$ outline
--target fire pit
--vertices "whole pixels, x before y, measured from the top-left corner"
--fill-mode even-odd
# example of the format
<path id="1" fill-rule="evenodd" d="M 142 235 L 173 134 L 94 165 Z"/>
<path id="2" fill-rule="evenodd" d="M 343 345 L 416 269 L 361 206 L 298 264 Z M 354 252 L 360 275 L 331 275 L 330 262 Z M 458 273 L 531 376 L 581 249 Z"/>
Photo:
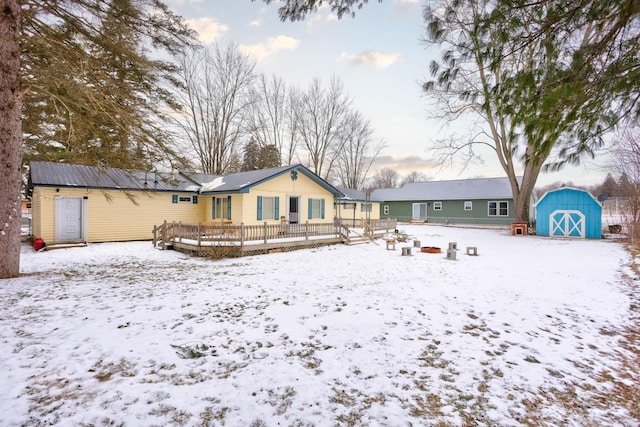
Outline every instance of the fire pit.
<path id="1" fill-rule="evenodd" d="M 441 248 L 437 247 L 432 247 L 426 246 L 428 247 L 421 247 L 421 252 L 426 253 L 435 253 L 433 254 L 441 253 Z"/>

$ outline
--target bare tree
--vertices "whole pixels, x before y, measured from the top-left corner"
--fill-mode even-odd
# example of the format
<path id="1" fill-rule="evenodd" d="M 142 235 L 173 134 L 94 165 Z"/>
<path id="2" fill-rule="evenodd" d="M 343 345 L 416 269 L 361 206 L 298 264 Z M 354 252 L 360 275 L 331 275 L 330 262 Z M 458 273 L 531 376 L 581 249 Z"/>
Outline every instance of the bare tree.
<path id="1" fill-rule="evenodd" d="M 370 190 L 386 188 L 398 188 L 400 181 L 400 175 L 394 170 L 390 168 L 386 167 L 379 170 L 371 179 L 371 181 L 367 188 Z"/>
<path id="2" fill-rule="evenodd" d="M 422 182 L 426 182 L 430 180 L 430 178 L 429 177 L 422 173 L 417 171 L 413 171 L 402 178 L 400 185 L 400 186 L 404 186 L 405 184 Z"/>
<path id="3" fill-rule="evenodd" d="M 327 179 L 335 162 L 344 145 L 344 140 L 340 138 L 339 129 L 351 107 L 351 100 L 344 92 L 343 86 L 337 77 L 333 77 L 327 89 L 322 88 L 320 79 L 315 77 L 305 92 L 300 92 L 298 100 L 297 129 L 301 145 L 308 156 L 309 163 L 314 173 L 322 178 Z"/>
<path id="4" fill-rule="evenodd" d="M 211 50 L 202 48 L 196 49 L 184 55 L 181 62 L 180 78 L 184 86 L 180 101 L 183 106 L 183 114 L 178 120 L 178 124 L 199 161 L 201 172 L 213 174 L 222 174 L 226 172 L 233 156 L 237 151 L 239 142 L 245 134 L 247 114 L 253 100 L 249 93 L 256 78 L 255 65 L 247 56 L 241 53 L 235 44 L 229 45 L 225 50 L 216 44 Z"/>
<path id="5" fill-rule="evenodd" d="M 369 120 L 366 120 L 358 111 L 351 111 L 345 117 L 345 119 L 339 131 L 342 135 L 340 139 L 344 141 L 343 147 L 336 161 L 335 173 L 335 177 L 341 186 L 354 189 L 362 189 L 372 164 L 378 156 L 384 147 L 384 141 L 375 141 L 374 132 Z"/>
<path id="6" fill-rule="evenodd" d="M 628 221 L 632 224 L 638 225 L 640 221 L 640 130 L 625 130 L 617 144 L 612 148 L 610 169 L 621 177 L 618 184 L 620 195 L 626 198 L 626 210 L 629 217 Z"/>
<path id="7" fill-rule="evenodd" d="M 287 134 L 292 128 L 287 123 L 290 117 L 287 104 L 290 98 L 287 92 L 286 86 L 283 80 L 274 76 L 269 79 L 262 73 L 257 79 L 257 81 L 252 90 L 252 96 L 254 101 L 251 105 L 251 111 L 248 118 L 248 131 L 252 139 L 260 147 L 275 146 L 280 153 L 289 152 L 290 139 Z"/>

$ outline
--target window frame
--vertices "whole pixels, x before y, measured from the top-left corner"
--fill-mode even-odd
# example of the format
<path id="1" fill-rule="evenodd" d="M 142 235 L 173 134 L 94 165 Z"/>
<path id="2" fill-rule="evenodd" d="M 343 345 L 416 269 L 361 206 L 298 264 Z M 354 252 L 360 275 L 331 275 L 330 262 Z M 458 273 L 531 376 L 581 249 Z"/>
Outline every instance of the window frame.
<path id="1" fill-rule="evenodd" d="M 257 220 L 262 221 L 268 221 L 279 220 L 280 208 L 279 210 L 280 196 L 258 196 L 257 201 Z M 265 207 L 270 208 L 265 210 Z"/>
<path id="2" fill-rule="evenodd" d="M 213 220 L 231 220 L 230 215 L 229 208 L 230 196 L 218 197 L 214 196 L 212 199 L 212 209 L 211 216 Z M 220 209 L 222 213 L 221 216 L 217 216 L 218 212 L 218 200 L 220 203 Z"/>
<path id="3" fill-rule="evenodd" d="M 385 215 L 389 215 L 390 211 L 390 206 L 388 205 L 383 205 L 383 214 Z"/>
<path id="4" fill-rule="evenodd" d="M 473 201 L 464 201 L 463 203 L 463 207 L 464 211 L 472 211 L 473 209 Z"/>
<path id="5" fill-rule="evenodd" d="M 308 204 L 307 208 L 308 208 L 307 216 L 309 220 L 318 219 L 325 219 L 325 198 L 308 198 Z"/>
<path id="6" fill-rule="evenodd" d="M 441 211 L 443 208 L 443 202 L 441 201 L 437 201 L 433 202 L 433 210 L 436 211 Z"/>
<path id="7" fill-rule="evenodd" d="M 487 213 L 489 217 L 509 217 L 509 201 L 488 201 L 488 213 Z M 492 214 L 492 210 L 495 210 L 495 213 Z M 492 204 L 496 205 L 492 208 Z M 501 213 L 504 211 L 506 213 Z"/>

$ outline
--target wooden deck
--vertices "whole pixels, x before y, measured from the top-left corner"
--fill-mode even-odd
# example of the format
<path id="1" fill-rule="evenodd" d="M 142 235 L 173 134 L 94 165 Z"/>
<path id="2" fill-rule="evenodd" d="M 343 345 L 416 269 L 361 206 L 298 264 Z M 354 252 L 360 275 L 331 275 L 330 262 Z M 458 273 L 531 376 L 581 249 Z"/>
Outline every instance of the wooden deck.
<path id="1" fill-rule="evenodd" d="M 200 256 L 210 256 L 216 258 L 232 257 L 293 250 L 341 243 L 350 244 L 371 242 L 396 228 L 397 222 L 393 219 L 372 220 L 367 223 L 352 224 L 352 221 L 344 222 L 338 221 L 331 223 L 271 224 L 255 225 L 234 225 L 229 223 L 213 222 L 190 224 L 165 222 L 153 228 L 153 246 L 162 249 L 172 249 Z"/>

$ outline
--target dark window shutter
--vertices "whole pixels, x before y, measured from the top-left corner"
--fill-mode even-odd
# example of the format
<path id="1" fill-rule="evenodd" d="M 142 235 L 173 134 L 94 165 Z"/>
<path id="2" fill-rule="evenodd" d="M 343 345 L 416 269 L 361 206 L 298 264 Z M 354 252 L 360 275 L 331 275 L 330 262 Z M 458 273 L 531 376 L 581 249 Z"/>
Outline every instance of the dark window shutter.
<path id="1" fill-rule="evenodd" d="M 177 204 L 178 202 L 178 195 L 172 195 L 172 203 Z"/>
<path id="2" fill-rule="evenodd" d="M 257 199 L 257 220 L 262 220 L 262 196 L 258 196 Z"/>

